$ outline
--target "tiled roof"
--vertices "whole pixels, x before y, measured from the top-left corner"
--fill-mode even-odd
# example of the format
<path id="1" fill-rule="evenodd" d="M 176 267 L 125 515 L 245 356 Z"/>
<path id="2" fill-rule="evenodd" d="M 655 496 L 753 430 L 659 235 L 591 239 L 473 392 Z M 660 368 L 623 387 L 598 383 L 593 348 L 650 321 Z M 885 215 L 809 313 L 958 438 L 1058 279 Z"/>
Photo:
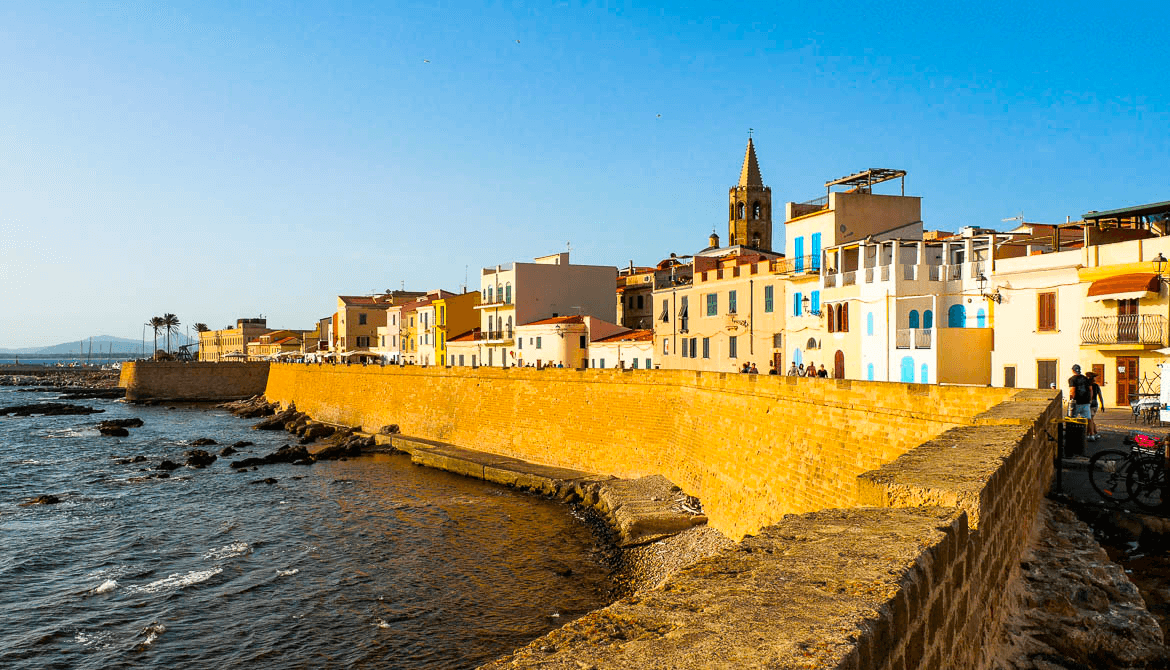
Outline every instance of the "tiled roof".
<path id="1" fill-rule="evenodd" d="M 387 303 L 378 299 L 378 297 L 362 296 L 337 296 L 348 306 L 385 306 Z"/>
<path id="2" fill-rule="evenodd" d="M 526 326 L 539 325 L 566 324 L 571 323 L 575 324 L 584 323 L 584 317 L 579 315 L 571 315 L 569 316 L 558 316 L 535 321 L 525 324 L 521 324 Z"/>
<path id="3" fill-rule="evenodd" d="M 454 342 L 473 341 L 478 338 L 475 337 L 480 333 L 480 328 L 474 328 L 474 329 L 447 340 L 448 343 Z"/>
<path id="4" fill-rule="evenodd" d="M 647 329 L 639 329 L 637 330 L 632 330 L 617 334 L 593 340 L 594 343 L 635 342 L 652 342 L 654 337 L 653 330 Z"/>

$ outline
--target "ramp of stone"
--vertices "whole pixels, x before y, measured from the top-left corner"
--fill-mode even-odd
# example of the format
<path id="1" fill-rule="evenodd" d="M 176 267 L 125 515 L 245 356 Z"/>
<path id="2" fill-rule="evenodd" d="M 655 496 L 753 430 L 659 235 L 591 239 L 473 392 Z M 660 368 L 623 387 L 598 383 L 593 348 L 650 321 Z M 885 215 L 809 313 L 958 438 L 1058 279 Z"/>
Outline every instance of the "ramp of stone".
<path id="1" fill-rule="evenodd" d="M 662 476 L 650 476 L 634 480 L 627 480 L 570 469 L 529 463 L 520 459 L 486 453 L 432 440 L 399 435 L 377 435 L 375 449 L 408 453 L 414 463 L 478 479 L 585 504 L 603 514 L 617 534 L 619 546 L 630 547 L 661 539 L 706 522 L 706 516 L 685 510 L 680 502 L 687 496 Z"/>

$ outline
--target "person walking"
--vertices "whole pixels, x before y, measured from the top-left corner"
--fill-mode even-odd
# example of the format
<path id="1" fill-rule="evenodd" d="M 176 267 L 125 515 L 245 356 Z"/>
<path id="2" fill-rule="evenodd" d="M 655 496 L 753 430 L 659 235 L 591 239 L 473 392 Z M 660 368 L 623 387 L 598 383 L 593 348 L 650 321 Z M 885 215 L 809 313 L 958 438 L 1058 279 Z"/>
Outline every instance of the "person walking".
<path id="1" fill-rule="evenodd" d="M 1070 412 L 1069 417 L 1091 419 L 1090 405 L 1092 397 L 1092 387 L 1087 377 L 1082 374 L 1080 364 L 1073 364 L 1072 369 L 1073 374 L 1068 380 Z"/>
<path id="2" fill-rule="evenodd" d="M 755 363 L 751 363 L 750 370 L 748 371 L 752 374 L 759 374 L 758 368 L 757 367 Z"/>
<path id="3" fill-rule="evenodd" d="M 1088 423 L 1088 435 L 1087 439 L 1091 441 L 1098 441 L 1100 437 L 1095 420 L 1096 413 L 1104 411 L 1104 402 L 1100 387 L 1096 381 L 1096 373 L 1090 372 L 1085 375 L 1091 387 L 1090 406 L 1090 417 Z"/>
<path id="4" fill-rule="evenodd" d="M 797 371 L 797 375 L 796 376 L 800 377 L 804 377 L 805 375 L 805 367 L 803 363 L 801 363 Z"/>
<path id="5" fill-rule="evenodd" d="M 799 376 L 799 371 L 797 365 L 795 361 L 793 361 L 790 368 L 787 373 L 787 376 Z"/>
<path id="6" fill-rule="evenodd" d="M 823 364 L 821 364 L 818 371 L 817 376 L 820 378 L 828 378 L 828 373 L 826 369 Z"/>
<path id="7" fill-rule="evenodd" d="M 806 369 L 806 377 L 814 378 L 817 376 L 817 372 L 815 363 L 810 362 L 809 366 Z"/>

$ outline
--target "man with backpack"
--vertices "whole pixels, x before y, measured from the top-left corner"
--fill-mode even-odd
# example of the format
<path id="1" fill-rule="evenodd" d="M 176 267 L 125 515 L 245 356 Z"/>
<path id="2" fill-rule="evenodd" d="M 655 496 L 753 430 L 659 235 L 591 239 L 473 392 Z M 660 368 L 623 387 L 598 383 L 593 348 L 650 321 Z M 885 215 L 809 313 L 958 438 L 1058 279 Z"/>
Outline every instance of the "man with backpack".
<path id="1" fill-rule="evenodd" d="M 1081 417 L 1087 420 L 1091 418 L 1090 404 L 1092 399 L 1092 386 L 1088 378 L 1081 374 L 1081 367 L 1078 363 L 1072 366 L 1073 374 L 1068 381 L 1070 405 L 1071 406 L 1070 417 Z"/>

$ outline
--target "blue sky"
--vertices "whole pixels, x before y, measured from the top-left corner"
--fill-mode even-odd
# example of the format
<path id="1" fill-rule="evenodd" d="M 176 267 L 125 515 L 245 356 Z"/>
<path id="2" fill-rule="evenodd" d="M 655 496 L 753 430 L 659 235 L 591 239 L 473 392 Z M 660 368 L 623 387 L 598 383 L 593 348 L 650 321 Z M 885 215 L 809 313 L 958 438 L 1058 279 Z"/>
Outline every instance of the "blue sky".
<path id="1" fill-rule="evenodd" d="M 713 226 L 725 236 L 726 190 L 737 179 L 748 128 L 754 128 L 761 170 L 777 204 L 819 197 L 825 180 L 873 166 L 907 169 L 906 193 L 922 196 L 927 227 L 998 226 L 1009 216 L 1050 223 L 1095 210 L 1170 199 L 1170 75 L 1164 43 L 1170 12 L 1163 3 L 1073 3 L 826 5 L 675 3 L 666 9 L 627 5 L 421 2 L 277 4 L 203 2 L 186 4 L 2 3 L 0 14 L 0 346 L 37 346 L 101 333 L 137 338 L 147 317 L 167 311 L 217 327 L 263 313 L 278 327 L 307 327 L 333 309 L 335 295 L 400 287 L 457 289 L 480 268 L 572 248 L 576 263 L 645 264 L 702 247 Z"/>

